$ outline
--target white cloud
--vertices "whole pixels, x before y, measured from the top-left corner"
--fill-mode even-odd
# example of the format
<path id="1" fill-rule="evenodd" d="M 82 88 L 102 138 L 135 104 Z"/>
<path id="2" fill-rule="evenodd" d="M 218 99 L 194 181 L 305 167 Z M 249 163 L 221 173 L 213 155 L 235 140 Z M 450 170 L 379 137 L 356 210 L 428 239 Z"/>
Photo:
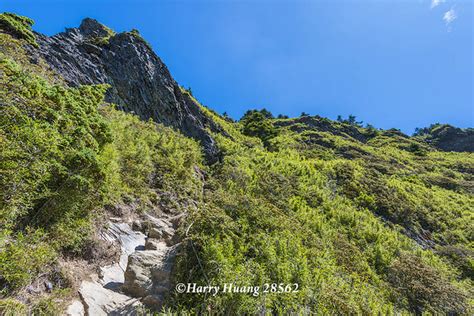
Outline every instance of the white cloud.
<path id="1" fill-rule="evenodd" d="M 431 3 L 431 9 L 435 8 L 436 7 L 442 3 L 446 2 L 446 0 L 432 0 Z"/>
<path id="2" fill-rule="evenodd" d="M 448 26 L 457 18 L 457 14 L 455 10 L 452 8 L 444 14 L 443 19 Z"/>

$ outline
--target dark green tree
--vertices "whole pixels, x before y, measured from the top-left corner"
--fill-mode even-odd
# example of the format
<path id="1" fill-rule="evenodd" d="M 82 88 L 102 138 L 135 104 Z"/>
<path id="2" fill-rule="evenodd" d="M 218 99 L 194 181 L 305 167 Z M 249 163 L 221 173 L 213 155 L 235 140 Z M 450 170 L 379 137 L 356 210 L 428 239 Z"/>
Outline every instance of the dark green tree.
<path id="1" fill-rule="evenodd" d="M 222 116 L 226 121 L 234 123 L 232 122 L 235 122 L 234 119 L 229 116 L 227 112 L 223 112 Z"/>
<path id="2" fill-rule="evenodd" d="M 269 111 L 267 109 L 263 108 L 264 109 L 260 110 L 260 114 L 261 112 L 265 117 L 269 119 L 273 119 L 274 118 L 273 114 Z"/>
<path id="3" fill-rule="evenodd" d="M 250 110 L 246 112 L 240 121 L 242 125 L 242 131 L 245 135 L 250 136 L 257 137 L 261 139 L 267 148 L 269 144 L 269 140 L 277 135 L 277 131 L 273 124 L 272 120 L 273 116 L 269 111 L 264 109 L 260 111 L 258 110 Z"/>

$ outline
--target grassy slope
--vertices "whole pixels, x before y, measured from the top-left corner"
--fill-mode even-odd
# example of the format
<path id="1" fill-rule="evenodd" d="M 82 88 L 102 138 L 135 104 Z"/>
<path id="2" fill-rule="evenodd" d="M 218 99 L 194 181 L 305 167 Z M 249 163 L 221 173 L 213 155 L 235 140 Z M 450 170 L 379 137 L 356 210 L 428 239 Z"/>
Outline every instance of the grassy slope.
<path id="1" fill-rule="evenodd" d="M 328 121 L 335 132 L 323 132 L 292 120 L 264 147 L 260 139 L 242 135 L 240 124 L 227 121 L 203 107 L 208 116 L 221 125 L 230 137 L 215 135 L 223 154 L 223 161 L 213 166 L 202 166 L 199 145 L 172 130 L 115 110 L 101 101 L 105 87 L 68 88 L 42 65 L 31 65 L 21 47 L 28 39 L 17 40 L 0 33 L 0 147 L 1 198 L 0 205 L 0 286 L 1 294 L 0 309 L 22 311 L 31 308 L 37 312 L 54 313 L 57 303 L 67 295 L 67 286 L 43 298 L 28 302 L 28 307 L 15 300 L 38 273 L 45 271 L 58 280 L 66 277 L 54 268 L 60 256 L 78 257 L 94 242 L 91 238 L 106 205 L 134 201 L 144 211 L 160 203 L 170 209 L 196 205 L 187 223 L 192 225 L 176 270 L 175 281 L 220 284 L 232 282 L 241 285 L 260 285 L 264 283 L 298 283 L 301 291 L 291 294 L 268 293 L 258 296 L 231 294 L 212 296 L 179 295 L 170 297 L 169 308 L 174 311 L 209 309 L 220 312 L 253 314 L 259 311 L 301 312 L 309 309 L 318 314 L 385 314 L 425 312 L 469 314 L 473 295 L 473 199 L 472 195 L 474 162 L 472 154 L 440 152 L 395 133 L 359 129 L 369 140 L 362 143 L 341 132 L 348 129 L 344 124 Z M 195 165 L 206 172 L 204 193 L 200 177 L 195 176 Z M 428 248 L 424 250 L 406 235 L 417 237 Z M 203 267 L 197 261 L 196 252 Z"/>
<path id="2" fill-rule="evenodd" d="M 194 254 L 189 250 L 189 256 L 181 258 L 177 280 L 199 280 L 203 283 L 220 284 L 231 281 L 241 285 L 269 283 L 299 283 L 301 290 L 298 294 L 268 294 L 257 297 L 234 294 L 206 297 L 206 306 L 219 312 L 252 313 L 259 311 L 301 312 L 308 308 L 320 314 L 343 313 L 385 314 L 422 311 L 445 313 L 452 311 L 464 314 L 472 301 L 473 277 L 472 237 L 473 225 L 472 169 L 474 161 L 472 154 L 439 152 L 395 132 L 376 132 L 358 128 L 362 134 L 371 135 L 365 144 L 345 134 L 336 135 L 292 123 L 279 129 L 279 135 L 271 140 L 267 150 L 257 139 L 240 135 L 238 123 L 230 123 L 204 108 L 209 116 L 223 126 L 233 140 L 216 134 L 220 147 L 225 151 L 223 162 L 212 168 L 205 194 L 205 208 L 194 214 L 189 223 L 193 223 L 190 232 L 204 264 L 205 275 L 198 266 Z M 175 303 L 202 309 L 203 297 L 175 296 Z M 424 250 L 406 235 L 415 236 L 429 249 Z M 345 124 L 330 122 L 334 129 L 341 131 Z"/>
<path id="3" fill-rule="evenodd" d="M 0 313 L 9 312 L 15 315 L 30 311 L 36 314 L 56 315 L 69 294 L 68 271 L 58 270 L 57 260 L 61 258 L 79 259 L 95 247 L 94 232 L 99 229 L 105 206 L 126 203 L 138 205 L 137 211 L 151 210 L 160 205 L 170 210 L 184 207 L 200 199 L 200 178 L 195 176 L 195 168 L 201 166 L 201 152 L 197 143 L 168 128 L 149 122 L 142 122 L 136 117 L 116 110 L 102 101 L 106 86 L 85 86 L 78 88 L 68 88 L 42 65 L 31 65 L 22 47 L 25 41 L 14 39 L 9 35 L 0 33 L 0 225 Z M 42 297 L 28 296 L 24 290 L 41 273 L 54 283 L 54 292 Z"/>

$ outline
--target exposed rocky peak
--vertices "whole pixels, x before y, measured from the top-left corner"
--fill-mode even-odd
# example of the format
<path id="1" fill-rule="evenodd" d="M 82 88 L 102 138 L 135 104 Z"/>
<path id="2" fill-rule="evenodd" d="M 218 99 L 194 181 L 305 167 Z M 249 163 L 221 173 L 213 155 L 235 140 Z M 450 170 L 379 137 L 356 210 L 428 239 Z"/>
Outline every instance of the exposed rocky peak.
<path id="1" fill-rule="evenodd" d="M 110 29 L 109 29 L 102 24 L 97 21 L 97 20 L 90 18 L 84 18 L 79 27 L 79 30 L 83 35 L 88 36 L 95 36 L 104 37 L 110 35 Z"/>
<path id="2" fill-rule="evenodd" d="M 33 60 L 43 58 L 70 86 L 77 86 L 83 84 L 109 84 L 110 88 L 106 95 L 106 101 L 117 104 L 119 109 L 134 113 L 144 120 L 152 119 L 157 122 L 179 129 L 183 134 L 194 138 L 202 143 L 207 160 L 211 163 L 217 160 L 218 152 L 215 142 L 205 128 L 218 131 L 219 127 L 205 116 L 196 102 L 191 98 L 185 96 L 165 65 L 136 31 L 126 32 L 116 34 L 109 29 L 93 19 L 85 18 L 79 28 L 70 28 L 63 32 L 50 37 L 36 33 L 36 38 L 39 48 L 29 47 L 30 52 Z"/>

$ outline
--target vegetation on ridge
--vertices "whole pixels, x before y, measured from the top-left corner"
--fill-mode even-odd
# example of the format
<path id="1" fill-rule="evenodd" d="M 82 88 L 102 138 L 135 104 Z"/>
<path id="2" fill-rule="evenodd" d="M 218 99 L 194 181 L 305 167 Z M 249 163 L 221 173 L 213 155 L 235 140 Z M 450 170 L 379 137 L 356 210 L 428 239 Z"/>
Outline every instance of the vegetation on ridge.
<path id="1" fill-rule="evenodd" d="M 339 135 L 319 131 L 313 124 L 327 124 L 326 119 L 306 118 L 307 124 L 297 123 L 301 119 L 282 119 L 295 122 L 279 129 L 273 138 L 264 138 L 268 145 L 238 137 L 239 129 L 246 130 L 247 119 L 234 125 L 204 109 L 234 140 L 215 135 L 225 155 L 222 163 L 211 169 L 204 196 L 206 207 L 190 217 L 192 239 L 198 246 L 205 273 L 201 270 L 191 249 L 180 260 L 176 280 L 192 280 L 197 283 L 223 284 L 230 281 L 242 286 L 269 283 L 299 283 L 301 291 L 294 294 L 267 294 L 256 297 L 232 293 L 205 298 L 205 306 L 219 313 L 255 313 L 259 311 L 277 311 L 281 313 L 299 313 L 309 309 L 319 314 L 387 314 L 424 312 L 466 314 L 472 299 L 472 231 L 473 219 L 472 174 L 462 169 L 473 165 L 472 153 L 443 153 L 426 148 L 426 156 L 412 151 L 413 140 L 391 133 L 374 134 L 367 129 L 356 127 L 362 134 L 371 136 L 363 143 L 344 133 Z M 200 309 L 204 297 L 176 295 L 174 304 Z M 341 122 L 329 123 L 338 130 L 345 130 Z M 281 120 L 276 119 L 271 124 L 281 126 Z M 449 180 L 453 186 L 444 187 Z"/>
<path id="2" fill-rule="evenodd" d="M 32 45 L 36 47 L 37 45 L 36 40 L 31 27 L 35 23 L 32 19 L 22 16 L 17 15 L 12 13 L 2 13 L 0 16 L 0 28 L 12 35 L 18 38 L 25 39 L 27 43 Z"/>

